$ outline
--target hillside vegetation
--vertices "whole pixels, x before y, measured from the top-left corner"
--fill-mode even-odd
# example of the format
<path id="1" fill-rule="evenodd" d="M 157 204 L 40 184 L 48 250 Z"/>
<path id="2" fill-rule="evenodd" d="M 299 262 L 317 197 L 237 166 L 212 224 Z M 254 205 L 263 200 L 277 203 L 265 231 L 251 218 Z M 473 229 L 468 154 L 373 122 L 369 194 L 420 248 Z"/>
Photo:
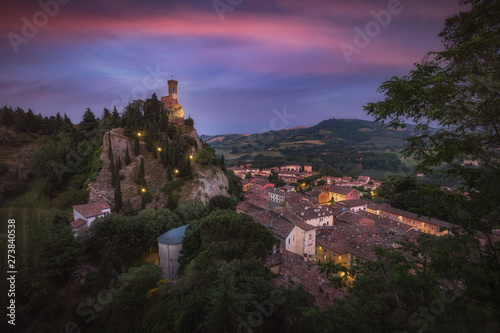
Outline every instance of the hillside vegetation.
<path id="1" fill-rule="evenodd" d="M 254 166 L 261 167 L 277 166 L 285 164 L 310 164 L 317 170 L 322 169 L 328 173 L 332 173 L 332 168 L 338 173 L 356 176 L 360 173 L 374 176 L 378 176 L 411 171 L 413 161 L 409 159 L 402 159 L 398 154 L 406 145 L 406 138 L 415 136 L 415 126 L 409 125 L 405 128 L 396 130 L 382 127 L 380 123 L 354 119 L 336 119 L 332 118 L 321 122 L 314 126 L 306 128 L 299 128 L 246 135 L 235 134 L 207 136 L 203 135 L 199 137 L 210 144 L 215 150 L 217 155 L 223 155 L 230 164 L 237 164 L 250 161 Z"/>

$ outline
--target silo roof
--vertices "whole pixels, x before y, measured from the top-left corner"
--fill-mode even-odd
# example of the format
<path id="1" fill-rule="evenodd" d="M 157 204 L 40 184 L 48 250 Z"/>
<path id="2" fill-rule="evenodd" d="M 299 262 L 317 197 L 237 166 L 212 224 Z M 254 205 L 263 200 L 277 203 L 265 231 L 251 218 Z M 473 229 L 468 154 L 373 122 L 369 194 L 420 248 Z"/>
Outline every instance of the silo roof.
<path id="1" fill-rule="evenodd" d="M 177 244 L 182 243 L 182 240 L 185 234 L 185 230 L 188 225 L 184 225 L 184 226 L 174 229 L 171 230 L 164 233 L 157 238 L 158 243 L 169 245 L 170 244 Z"/>

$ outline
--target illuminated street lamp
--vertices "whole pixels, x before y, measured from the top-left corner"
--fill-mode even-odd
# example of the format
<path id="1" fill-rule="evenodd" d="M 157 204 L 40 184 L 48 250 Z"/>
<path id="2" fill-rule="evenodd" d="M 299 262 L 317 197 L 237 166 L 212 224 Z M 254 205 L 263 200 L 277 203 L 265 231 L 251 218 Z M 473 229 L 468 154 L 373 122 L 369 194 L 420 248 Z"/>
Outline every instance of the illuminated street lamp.
<path id="1" fill-rule="evenodd" d="M 161 146 L 160 148 L 159 146 L 157 149 L 158 152 L 161 152 L 162 150 Z"/>
<path id="2" fill-rule="evenodd" d="M 143 193 L 143 194 L 147 192 L 146 188 L 142 187 L 141 189 L 141 193 Z"/>
<path id="3" fill-rule="evenodd" d="M 141 137 L 142 135 L 141 131 L 140 133 L 139 131 L 137 134 L 138 137 Z"/>
<path id="4" fill-rule="evenodd" d="M 177 170 L 176 168 L 174 171 L 175 174 L 178 174 L 179 172 L 178 168 Z"/>
<path id="5" fill-rule="evenodd" d="M 194 158 L 193 155 L 191 155 L 188 157 L 192 160 Z"/>

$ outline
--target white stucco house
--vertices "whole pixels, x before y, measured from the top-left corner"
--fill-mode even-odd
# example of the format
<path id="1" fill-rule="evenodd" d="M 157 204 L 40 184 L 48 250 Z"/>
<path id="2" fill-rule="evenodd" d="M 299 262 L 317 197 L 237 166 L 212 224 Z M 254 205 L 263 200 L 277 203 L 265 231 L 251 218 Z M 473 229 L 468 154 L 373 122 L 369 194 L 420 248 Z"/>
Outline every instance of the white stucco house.
<path id="1" fill-rule="evenodd" d="M 71 223 L 73 231 L 75 237 L 86 237 L 88 229 L 95 219 L 99 217 L 103 217 L 111 213 L 111 207 L 108 203 L 103 201 L 104 202 L 91 203 L 77 206 L 73 206 L 73 213 L 74 219 Z"/>

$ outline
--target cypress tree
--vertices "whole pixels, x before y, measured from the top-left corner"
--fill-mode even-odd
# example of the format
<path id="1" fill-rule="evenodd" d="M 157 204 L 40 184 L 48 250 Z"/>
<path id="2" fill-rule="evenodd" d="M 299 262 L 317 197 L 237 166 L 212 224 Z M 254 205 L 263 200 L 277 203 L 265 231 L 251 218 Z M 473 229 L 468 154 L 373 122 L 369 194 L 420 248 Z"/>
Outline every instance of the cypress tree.
<path id="1" fill-rule="evenodd" d="M 110 132 L 108 134 L 108 156 L 110 161 L 113 160 L 113 156 L 112 147 L 111 143 Z"/>
<path id="2" fill-rule="evenodd" d="M 146 207 L 145 197 L 142 195 L 141 198 L 141 208 L 143 211 Z"/>
<path id="3" fill-rule="evenodd" d="M 111 181 L 111 185 L 114 186 L 115 186 L 116 180 L 116 173 L 114 160 L 112 150 L 110 137 L 110 133 L 108 136 L 108 142 L 109 146 L 108 155 L 110 162 Z"/>
<path id="4" fill-rule="evenodd" d="M 171 181 L 173 180 L 171 167 L 169 164 L 167 167 L 167 181 Z"/>
<path id="5" fill-rule="evenodd" d="M 154 147 L 153 150 L 153 155 L 154 159 L 157 159 L 158 155 L 157 151 L 157 147 Z"/>
<path id="6" fill-rule="evenodd" d="M 117 171 L 121 170 L 121 159 L 118 155 L 117 157 L 116 166 Z"/>
<path id="7" fill-rule="evenodd" d="M 171 149 L 171 154 L 170 165 L 175 168 L 177 166 L 176 162 L 175 149 Z"/>
<path id="8" fill-rule="evenodd" d="M 126 166 L 128 166 L 129 165 L 131 161 L 128 148 L 128 145 L 127 145 L 125 154 L 125 158 L 124 161 Z"/>
<path id="9" fill-rule="evenodd" d="M 182 162 L 182 165 L 180 165 L 180 174 L 179 176 L 184 178 L 189 176 L 191 173 L 191 169 L 190 160 L 188 155 L 186 155 Z"/>
<path id="10" fill-rule="evenodd" d="M 140 179 L 144 178 L 145 174 L 144 165 L 144 161 L 142 157 L 141 159 L 140 168 L 138 178 L 139 176 L 139 180 L 142 180 Z"/>
<path id="11" fill-rule="evenodd" d="M 115 208 L 116 212 L 119 212 L 122 208 L 122 199 L 121 186 L 119 177 L 115 183 L 114 193 L 115 203 Z"/>
<path id="12" fill-rule="evenodd" d="M 168 142 L 167 143 L 165 149 L 165 168 L 166 166 L 171 164 L 171 157 L 170 148 Z"/>
<path id="13" fill-rule="evenodd" d="M 134 155 L 137 156 L 140 154 L 140 150 L 139 139 L 137 136 L 135 136 L 134 141 Z"/>

